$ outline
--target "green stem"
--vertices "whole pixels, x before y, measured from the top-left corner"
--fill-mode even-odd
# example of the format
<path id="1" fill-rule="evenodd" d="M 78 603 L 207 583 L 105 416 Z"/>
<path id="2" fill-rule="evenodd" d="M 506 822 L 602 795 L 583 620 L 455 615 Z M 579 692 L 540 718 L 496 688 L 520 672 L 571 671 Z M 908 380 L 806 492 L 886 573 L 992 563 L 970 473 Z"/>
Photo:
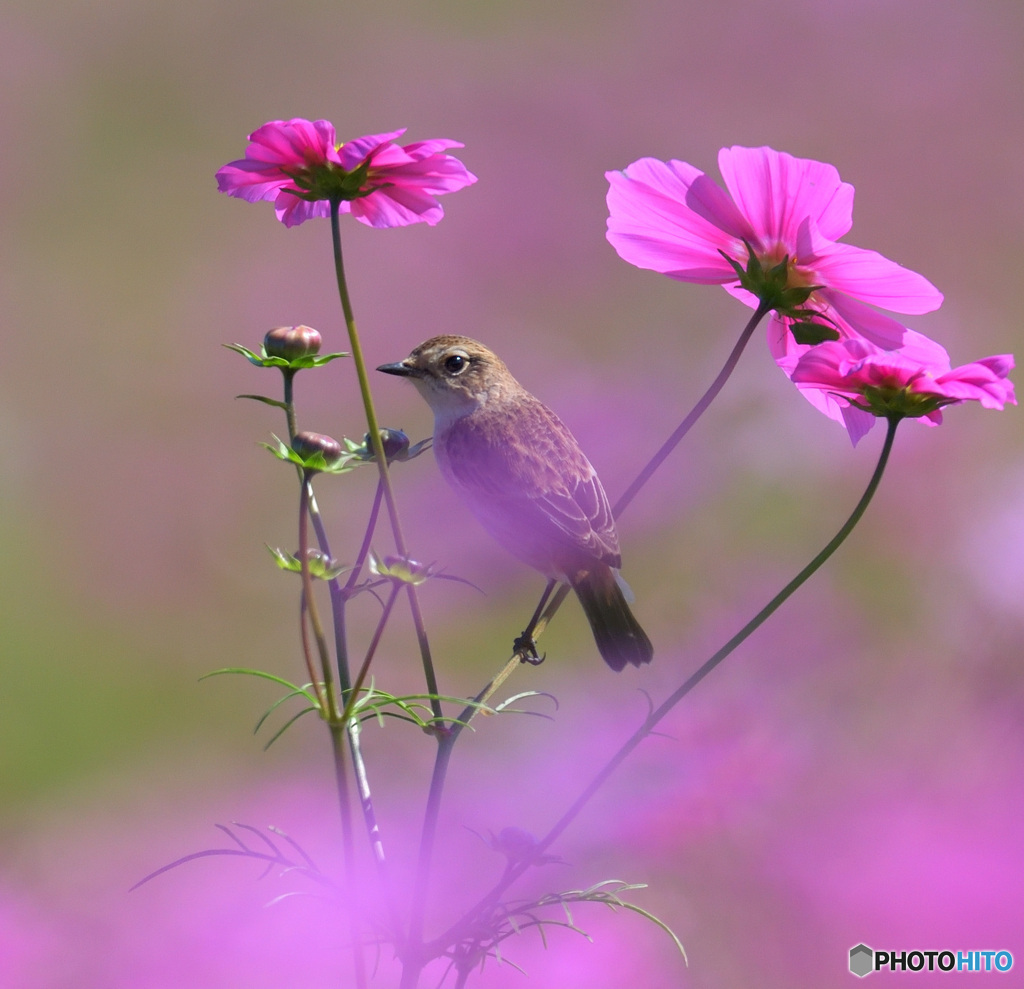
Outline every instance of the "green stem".
<path id="1" fill-rule="evenodd" d="M 446 776 L 456 736 L 449 733 L 438 734 L 438 746 L 421 834 L 417 873 L 414 885 L 408 941 L 401 951 L 403 967 L 400 989 L 413 989 L 417 984 L 422 967 L 429 958 L 423 951 L 423 936 L 428 888 L 438 821 Z"/>
<path id="2" fill-rule="evenodd" d="M 820 568 L 848 537 L 867 509 L 883 476 L 901 417 L 894 416 L 887 421 L 887 432 L 877 465 L 864 493 L 846 522 L 824 548 L 736 634 L 658 706 L 601 769 L 563 815 L 535 847 L 535 856 L 510 868 L 495 887 L 476 905 L 439 938 L 424 947 L 425 957 L 435 957 L 466 934 L 476 922 L 490 910 L 504 891 L 528 869 L 537 856 L 541 855 L 567 828 L 613 773 L 679 702 L 758 628 L 802 585 Z"/>
<path id="3" fill-rule="evenodd" d="M 613 517 L 618 518 L 660 466 L 699 419 L 717 396 L 737 366 L 742 353 L 761 319 L 772 310 L 762 302 L 750 318 L 725 363 L 712 383 L 687 415 L 640 472 L 613 507 Z"/>
<path id="4" fill-rule="evenodd" d="M 332 611 L 339 683 L 343 695 L 348 691 L 350 683 L 345 632 L 344 596 L 337 578 L 331 578 L 328 582 Z M 328 559 L 333 559 L 326 531 L 312 487 L 308 481 L 304 481 L 308 489 L 307 496 L 307 506 L 320 549 Z M 297 372 L 292 369 L 283 369 L 284 387 L 284 399 L 289 439 L 290 444 L 294 441 L 297 429 L 294 401 L 294 377 Z M 299 473 L 301 482 L 303 479 L 301 467 Z"/>
<path id="5" fill-rule="evenodd" d="M 298 548 L 302 586 L 301 630 L 304 656 L 313 688 L 321 705 L 321 716 L 328 720 L 336 714 L 337 702 L 334 692 L 334 678 L 324 634 L 312 588 L 312 579 L 309 568 L 308 543 L 308 510 L 311 487 L 310 478 L 304 475 L 300 488 Z M 309 644 L 307 629 L 307 617 L 313 632 L 320 661 L 322 679 L 316 676 Z"/>
<path id="6" fill-rule="evenodd" d="M 346 724 L 357 789 L 363 813 L 363 817 L 368 839 L 381 884 L 384 893 L 392 929 L 400 932 L 402 923 L 397 906 L 380 828 L 376 815 L 360 741 L 361 725 L 357 719 L 352 719 Z"/>
<path id="7" fill-rule="evenodd" d="M 410 559 L 402 528 L 389 472 L 388 465 L 370 388 L 366 365 L 355 321 L 344 271 L 339 219 L 340 200 L 331 200 L 331 215 L 332 237 L 337 284 L 365 413 L 370 441 L 378 467 L 381 485 L 397 551 L 405 559 Z M 407 585 L 411 613 L 420 650 L 425 677 L 434 717 L 440 719 L 444 715 L 437 697 L 439 692 L 423 618 L 414 586 Z"/>
<path id="8" fill-rule="evenodd" d="M 401 583 L 395 582 L 392 588 L 370 642 L 363 662 L 358 672 L 346 704 L 340 718 L 341 722 L 347 724 L 353 713 L 358 698 L 358 694 L 366 678 L 371 663 L 401 587 Z"/>
<path id="9" fill-rule="evenodd" d="M 346 874 L 353 898 L 349 918 L 356 986 L 362 989 L 367 985 L 367 975 L 358 922 L 358 880 L 355 855 L 351 808 L 346 771 L 345 741 L 346 737 L 345 722 L 341 720 L 334 685 L 333 671 L 325 637 L 315 600 L 309 568 L 308 539 L 309 506 L 312 493 L 311 476 L 305 471 L 301 484 L 299 518 L 299 553 L 303 604 L 314 634 L 320 659 L 323 678 L 323 694 L 321 715 L 328 723 L 332 741 L 332 750 L 342 827 L 343 852 Z M 311 666 L 305 620 L 302 620 L 302 638 L 307 665 Z"/>
<path id="10" fill-rule="evenodd" d="M 383 489 L 382 483 L 378 481 L 374 499 L 364 537 L 355 561 L 344 586 L 344 595 L 350 595 L 357 581 L 369 552 L 372 539 L 376 526 L 382 501 Z"/>
<path id="11" fill-rule="evenodd" d="M 288 433 L 290 442 L 293 441 L 297 430 L 293 396 L 294 386 L 294 377 L 297 372 L 291 368 L 283 368 L 282 371 L 284 386 L 284 399 Z"/>
<path id="12" fill-rule="evenodd" d="M 329 724 L 332 741 L 332 752 L 342 825 L 343 853 L 346 877 L 350 893 L 348 915 L 350 939 L 352 943 L 353 963 L 357 989 L 364 989 L 367 985 L 367 975 L 359 922 L 360 914 L 360 887 L 357 873 L 351 810 L 346 770 L 345 751 L 346 732 L 343 724 L 333 721 Z"/>

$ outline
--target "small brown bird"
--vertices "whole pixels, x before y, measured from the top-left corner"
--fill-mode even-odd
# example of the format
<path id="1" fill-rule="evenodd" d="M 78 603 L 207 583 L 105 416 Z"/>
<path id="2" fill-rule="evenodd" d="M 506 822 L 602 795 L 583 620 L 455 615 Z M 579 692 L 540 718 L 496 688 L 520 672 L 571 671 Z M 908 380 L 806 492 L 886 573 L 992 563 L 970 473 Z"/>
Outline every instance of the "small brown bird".
<path id="1" fill-rule="evenodd" d="M 463 336 L 443 335 L 422 342 L 404 361 L 380 366 L 377 370 L 410 378 L 432 409 L 435 417 L 433 444 L 440 471 L 486 529 L 507 550 L 549 578 L 569 583 L 581 602 L 603 659 L 615 670 L 650 662 L 653 654 L 651 643 L 629 608 L 617 575 L 621 562 L 616 529 L 604 488 L 574 437 L 557 416 L 518 383 L 501 360 L 482 344 Z"/>

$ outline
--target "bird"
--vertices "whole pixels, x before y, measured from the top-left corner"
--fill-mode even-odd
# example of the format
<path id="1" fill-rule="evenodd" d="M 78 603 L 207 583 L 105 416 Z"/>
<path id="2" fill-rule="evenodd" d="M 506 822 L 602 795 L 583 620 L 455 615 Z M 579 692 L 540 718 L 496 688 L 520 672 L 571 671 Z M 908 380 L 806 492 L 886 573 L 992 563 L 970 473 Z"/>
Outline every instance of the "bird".
<path id="1" fill-rule="evenodd" d="M 483 344 L 462 335 L 435 336 L 418 345 L 403 361 L 378 366 L 377 371 L 409 378 L 434 412 L 433 449 L 441 474 L 487 531 L 503 548 L 549 578 L 548 593 L 558 580 L 570 585 L 581 603 L 603 660 L 614 670 L 646 664 L 654 657 L 651 642 L 629 607 L 619 573 L 621 560 L 617 530 L 604 488 L 576 439 L 555 413 L 518 383 L 501 359 Z M 530 626 L 527 647 L 535 653 Z"/>

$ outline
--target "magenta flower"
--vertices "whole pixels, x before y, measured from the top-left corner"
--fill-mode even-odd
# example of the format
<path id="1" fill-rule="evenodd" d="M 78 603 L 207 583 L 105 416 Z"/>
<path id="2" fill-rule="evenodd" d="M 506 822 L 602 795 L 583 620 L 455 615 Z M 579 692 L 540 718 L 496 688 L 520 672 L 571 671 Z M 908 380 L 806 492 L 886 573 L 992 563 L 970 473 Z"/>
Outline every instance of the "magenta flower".
<path id="1" fill-rule="evenodd" d="M 832 328 L 842 336 L 861 335 L 885 350 L 901 347 L 905 327 L 869 306 L 877 306 L 897 312 L 919 314 L 937 309 L 943 296 L 923 277 L 876 253 L 836 241 L 852 227 L 853 186 L 841 181 L 837 170 L 829 164 L 798 158 L 767 148 L 731 147 L 719 151 L 719 165 L 728 193 L 697 168 L 684 162 L 642 158 L 621 171 L 608 172 L 608 240 L 624 260 L 683 281 L 719 285 L 755 309 L 763 299 L 773 307 L 784 329 Z M 756 295 L 743 286 L 736 267 L 761 277 L 765 290 Z M 773 286 L 766 284 L 769 274 L 777 279 Z"/>
<path id="2" fill-rule="evenodd" d="M 818 392 L 833 404 L 855 444 L 871 427 L 877 417 L 921 418 L 927 425 L 941 425 L 943 406 L 970 400 L 978 401 L 983 407 L 1002 410 L 1007 403 L 1016 404 L 1013 385 L 1006 377 L 1015 364 L 1012 355 L 997 355 L 954 368 L 945 360 L 916 359 L 903 351 L 883 351 L 862 340 L 847 339 L 826 342 L 808 349 L 792 369 L 791 378 L 801 390 Z"/>
<path id="3" fill-rule="evenodd" d="M 287 121 L 271 121 L 251 133 L 244 158 L 225 165 L 217 173 L 219 191 L 251 202 L 273 200 L 278 220 L 291 227 L 311 218 L 329 216 L 331 200 L 340 202 L 340 212 L 348 212 L 367 225 L 380 228 L 402 226 L 423 221 L 434 226 L 443 216 L 443 209 L 435 197 L 470 185 L 477 180 L 459 160 L 443 151 L 464 146 L 458 142 L 440 139 L 400 146 L 393 141 L 404 133 L 404 129 L 338 144 L 332 123 L 295 118 Z"/>

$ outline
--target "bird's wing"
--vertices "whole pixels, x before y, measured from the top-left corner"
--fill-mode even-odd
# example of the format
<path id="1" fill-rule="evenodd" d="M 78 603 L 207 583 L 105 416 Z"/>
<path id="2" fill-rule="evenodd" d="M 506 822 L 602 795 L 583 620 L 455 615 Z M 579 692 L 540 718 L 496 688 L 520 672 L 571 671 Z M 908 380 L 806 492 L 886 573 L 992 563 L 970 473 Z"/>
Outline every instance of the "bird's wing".
<path id="1" fill-rule="evenodd" d="M 518 403 L 496 420 L 494 414 L 470 416 L 455 423 L 435 445 L 442 470 L 491 533 L 516 553 L 513 541 L 521 542 L 520 556 L 530 561 L 538 554 L 529 547 L 552 540 L 578 559 L 595 558 L 617 569 L 620 563 L 618 541 L 611 510 L 599 478 L 566 426 L 545 406 L 533 398 Z"/>
<path id="2" fill-rule="evenodd" d="M 547 491 L 538 499 L 549 518 L 576 544 L 584 544 L 590 554 L 616 568 L 620 565 L 618 538 L 607 497 L 599 480 L 591 465 L 585 461 L 590 476 L 580 473 L 572 486 Z"/>

